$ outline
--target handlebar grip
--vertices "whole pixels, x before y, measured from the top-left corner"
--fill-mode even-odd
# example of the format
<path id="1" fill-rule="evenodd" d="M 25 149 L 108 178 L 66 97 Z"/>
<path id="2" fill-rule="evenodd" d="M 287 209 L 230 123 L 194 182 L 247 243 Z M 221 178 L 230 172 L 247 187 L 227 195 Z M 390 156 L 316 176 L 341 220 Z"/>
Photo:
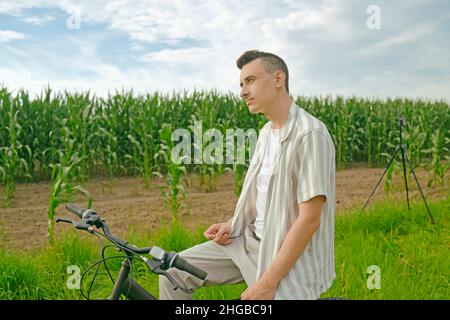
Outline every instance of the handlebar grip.
<path id="1" fill-rule="evenodd" d="M 203 280 L 205 280 L 208 274 L 204 271 L 187 262 L 187 261 L 179 256 L 177 256 L 174 261 L 173 266 L 179 269 L 187 272 Z"/>
<path id="2" fill-rule="evenodd" d="M 75 214 L 81 218 L 82 218 L 82 215 L 85 210 L 85 209 L 78 207 L 75 205 L 70 203 L 66 205 L 66 209 L 70 211 Z"/>

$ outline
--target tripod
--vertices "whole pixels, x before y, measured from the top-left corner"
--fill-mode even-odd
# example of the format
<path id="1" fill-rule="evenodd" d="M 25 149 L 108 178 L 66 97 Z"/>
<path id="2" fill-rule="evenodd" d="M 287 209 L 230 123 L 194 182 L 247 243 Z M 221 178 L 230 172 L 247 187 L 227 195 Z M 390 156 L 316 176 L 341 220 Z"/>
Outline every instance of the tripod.
<path id="1" fill-rule="evenodd" d="M 402 142 L 402 126 L 406 126 L 406 122 L 404 117 L 400 117 L 398 122 L 400 139 L 400 143 L 396 148 L 383 174 L 379 180 L 371 194 L 365 204 L 361 212 L 362 213 L 373 195 L 388 169 L 390 167 L 399 151 L 401 151 L 403 170 L 405 186 L 406 195 L 408 210 L 410 210 L 409 196 L 408 183 L 407 185 L 405 158 L 408 163 L 412 172 L 421 195 L 423 199 L 429 215 L 433 225 L 435 225 L 435 221 L 432 215 L 424 196 L 416 175 L 412 164 L 408 156 L 407 152 L 406 147 Z"/>

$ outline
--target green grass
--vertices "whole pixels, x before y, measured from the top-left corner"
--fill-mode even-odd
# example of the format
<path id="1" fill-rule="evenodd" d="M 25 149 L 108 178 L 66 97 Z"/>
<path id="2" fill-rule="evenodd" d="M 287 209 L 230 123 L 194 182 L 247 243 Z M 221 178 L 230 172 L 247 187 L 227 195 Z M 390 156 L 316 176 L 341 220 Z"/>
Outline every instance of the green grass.
<path id="1" fill-rule="evenodd" d="M 374 205 L 370 211 L 360 214 L 359 209 L 338 217 L 336 221 L 336 227 L 335 250 L 337 278 L 332 287 L 324 296 L 341 296 L 351 299 L 450 299 L 449 283 L 450 267 L 448 251 L 450 246 L 448 217 L 450 212 L 450 197 L 443 200 L 438 202 L 431 203 L 430 208 L 437 224 L 435 228 L 432 224 L 423 202 L 414 202 L 410 212 L 406 208 L 406 203 L 388 203 Z M 381 289 L 368 289 L 367 282 L 369 275 L 366 270 L 372 265 L 380 266 L 381 280 Z"/>
<path id="2" fill-rule="evenodd" d="M 332 287 L 323 297 L 344 297 L 350 299 L 450 299 L 449 283 L 450 267 L 448 256 L 450 243 L 449 230 L 450 196 L 429 204 L 437 223 L 436 228 L 432 225 L 424 205 L 419 201 L 412 203 L 411 211 L 407 211 L 405 203 L 384 203 L 374 204 L 361 215 L 359 209 L 340 214 L 336 218 L 335 256 L 337 276 Z M 67 267 L 71 265 L 80 266 L 82 272 L 99 257 L 99 246 L 95 237 L 73 231 L 58 237 L 54 245 L 34 252 L 12 252 L 4 249 L 0 250 L 0 299 L 83 299 L 80 290 L 67 289 L 66 283 L 70 276 L 67 272 Z M 158 230 L 154 235 L 141 235 L 130 229 L 126 238 L 138 246 L 158 245 L 168 250 L 180 251 L 205 240 L 201 234 L 203 227 L 196 232 L 187 231 L 180 224 Z M 245 284 L 239 284 L 198 289 L 194 299 L 231 299 L 239 297 L 240 293 L 246 288 Z M 137 263 L 134 268 L 134 277 L 148 290 L 154 294 L 158 295 L 158 280 L 156 275 L 149 273 L 143 263 Z M 105 298 L 113 287 L 104 268 L 100 268 L 101 274 L 96 281 L 95 289 L 92 293 L 92 298 Z M 370 265 L 379 265 L 381 273 L 381 289 L 368 289 L 367 284 L 368 275 L 367 270 Z M 121 260 L 112 260 L 108 264 L 115 276 L 120 266 Z M 117 252 L 110 248 L 107 252 L 108 256 L 116 256 Z M 88 278 L 93 276 L 91 271 Z"/>

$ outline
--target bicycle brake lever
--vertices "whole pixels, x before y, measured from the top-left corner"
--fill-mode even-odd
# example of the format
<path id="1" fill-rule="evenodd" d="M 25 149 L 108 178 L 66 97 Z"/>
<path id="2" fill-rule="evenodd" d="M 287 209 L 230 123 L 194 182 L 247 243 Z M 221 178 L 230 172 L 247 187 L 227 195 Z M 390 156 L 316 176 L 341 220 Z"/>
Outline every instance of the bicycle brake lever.
<path id="1" fill-rule="evenodd" d="M 71 219 L 61 218 L 57 218 L 56 221 L 56 223 L 63 222 L 73 224 L 75 224 L 74 221 L 70 220 Z"/>
<path id="2" fill-rule="evenodd" d="M 85 230 L 91 233 L 92 233 L 91 226 L 85 222 L 83 221 L 79 221 L 81 222 L 73 222 L 74 225 L 76 229 L 83 230 Z"/>
<path id="3" fill-rule="evenodd" d="M 161 270 L 161 273 L 159 274 L 166 276 L 173 285 L 175 290 L 179 289 L 187 293 L 192 294 L 194 293 L 194 290 L 186 288 L 183 287 L 179 285 L 176 281 L 167 271 Z"/>
<path id="4" fill-rule="evenodd" d="M 144 260 L 146 264 L 150 267 L 151 271 L 157 274 L 162 275 L 168 278 L 170 282 L 174 285 L 174 290 L 179 289 L 180 289 L 185 292 L 190 294 L 194 293 L 194 290 L 185 288 L 179 285 L 173 277 L 166 271 L 160 268 L 163 264 L 162 260 L 152 259 L 146 261 Z"/>
<path id="5" fill-rule="evenodd" d="M 91 233 L 93 233 L 93 230 L 92 230 L 90 225 L 83 221 L 77 222 L 74 221 L 66 218 L 57 218 L 56 221 L 56 223 L 63 222 L 72 224 L 75 228 L 81 230 L 85 230 Z"/>

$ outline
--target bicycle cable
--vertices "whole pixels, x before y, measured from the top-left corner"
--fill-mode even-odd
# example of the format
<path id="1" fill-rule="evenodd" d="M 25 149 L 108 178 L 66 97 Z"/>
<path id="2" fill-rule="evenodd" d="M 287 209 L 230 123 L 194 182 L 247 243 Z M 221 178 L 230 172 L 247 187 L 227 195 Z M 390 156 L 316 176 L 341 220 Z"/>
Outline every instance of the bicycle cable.
<path id="1" fill-rule="evenodd" d="M 85 276 L 90 269 L 97 265 L 97 269 L 96 270 L 93 278 L 90 285 L 87 298 L 81 288 L 81 291 L 82 294 L 85 299 L 90 300 L 89 298 L 91 290 L 97 276 L 99 267 L 102 262 L 104 263 L 105 267 L 110 278 L 113 284 L 115 284 L 108 267 L 107 268 L 106 260 L 115 259 L 122 258 L 120 259 L 127 258 L 130 266 L 130 270 L 129 275 L 130 279 L 128 289 L 124 299 L 127 299 L 131 291 L 131 286 L 133 278 L 133 265 L 130 256 L 125 252 L 130 250 L 129 249 L 119 244 L 96 230 L 92 230 L 91 232 L 96 235 L 99 239 L 101 243 L 102 249 L 101 255 L 102 259 L 98 261 L 89 267 L 84 273 L 81 279 L 80 285 L 81 284 Z M 109 247 L 115 247 L 119 249 L 123 252 L 123 256 L 115 256 L 106 258 L 104 257 L 105 249 Z M 114 243 L 109 245 L 104 246 L 102 239 L 99 237 L 101 236 Z M 133 259 L 136 259 L 145 263 L 143 259 L 138 256 L 134 256 Z"/>
<path id="2" fill-rule="evenodd" d="M 87 269 L 83 274 L 82 279 L 81 277 L 81 282 L 82 284 L 83 280 L 88 272 L 89 272 L 89 270 L 96 266 L 97 266 L 102 263 L 106 260 L 117 259 L 121 259 L 125 258 L 121 255 L 119 256 L 114 256 L 101 259 L 87 268 Z M 88 296 L 85 295 L 83 289 L 81 285 L 80 289 L 83 296 L 86 300 L 91 300 L 89 296 L 90 295 L 90 291 L 88 291 Z M 96 274 L 95 274 L 93 279 L 92 282 L 94 282 L 96 277 L 97 272 L 96 270 Z"/>

